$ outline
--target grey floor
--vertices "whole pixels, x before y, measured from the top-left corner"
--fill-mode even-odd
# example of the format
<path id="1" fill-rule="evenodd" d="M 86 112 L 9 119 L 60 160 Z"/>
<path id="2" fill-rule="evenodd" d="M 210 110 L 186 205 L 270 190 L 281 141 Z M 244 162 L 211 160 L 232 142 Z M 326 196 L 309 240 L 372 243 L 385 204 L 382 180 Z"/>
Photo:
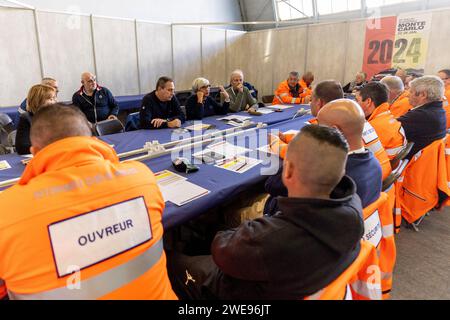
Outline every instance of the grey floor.
<path id="1" fill-rule="evenodd" d="M 393 290 L 391 296 L 391 300 L 436 299 L 450 299 L 450 207 L 440 212 L 433 212 L 430 216 L 426 217 L 420 226 L 418 232 L 402 227 L 401 232 L 396 236 L 397 254 L 397 261 L 394 276 Z"/>

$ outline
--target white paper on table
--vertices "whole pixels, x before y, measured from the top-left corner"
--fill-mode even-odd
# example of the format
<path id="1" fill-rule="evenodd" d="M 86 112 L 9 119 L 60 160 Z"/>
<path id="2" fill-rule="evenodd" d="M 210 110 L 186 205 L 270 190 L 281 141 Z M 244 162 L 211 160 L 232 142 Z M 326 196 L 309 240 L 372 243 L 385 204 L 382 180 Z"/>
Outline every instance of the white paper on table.
<path id="1" fill-rule="evenodd" d="M 184 128 L 184 129 L 192 131 L 200 131 L 208 129 L 212 126 L 208 124 L 196 124 L 189 126 Z"/>
<path id="2" fill-rule="evenodd" d="M 266 106 L 266 108 L 273 109 L 279 109 L 283 110 L 286 109 L 291 108 L 295 105 L 282 105 L 278 104 L 276 105 L 270 105 Z"/>
<path id="3" fill-rule="evenodd" d="M 163 171 L 155 173 L 156 180 L 159 187 L 161 188 L 172 184 L 181 181 L 187 180 L 188 179 L 184 177 L 170 171 L 166 170 Z"/>
<path id="4" fill-rule="evenodd" d="M 186 180 L 173 182 L 160 188 L 164 201 L 169 201 L 173 203 L 178 206 L 182 206 L 188 203 L 206 195 L 210 193 L 210 191 L 195 184 L 191 183 Z"/>
<path id="5" fill-rule="evenodd" d="M 275 111 L 269 108 L 263 107 L 265 108 L 261 108 L 257 109 L 257 112 L 259 112 L 263 114 L 267 114 L 274 113 Z"/>
<path id="6" fill-rule="evenodd" d="M 259 164 L 262 163 L 262 160 L 255 159 L 241 156 L 226 160 L 219 164 L 215 166 L 219 168 L 220 168 L 237 173 L 243 173 L 249 170 Z"/>
<path id="7" fill-rule="evenodd" d="M 245 122 L 240 122 L 240 123 L 233 121 L 228 121 L 227 124 L 235 127 L 241 127 L 245 125 Z"/>
<path id="8" fill-rule="evenodd" d="M 239 122 L 243 122 L 252 118 L 253 117 L 248 116 L 236 115 L 231 115 L 229 116 L 216 119 L 219 120 L 232 121 Z"/>
<path id="9" fill-rule="evenodd" d="M 207 146 L 208 147 L 206 148 L 222 155 L 226 158 L 232 158 L 238 155 L 244 154 L 248 152 L 251 152 L 251 150 L 243 147 L 237 146 L 236 146 L 225 141 L 223 141 Z"/>
<path id="10" fill-rule="evenodd" d="M 1 161 L 0 162 L 0 170 L 4 170 L 9 169 L 11 168 L 10 164 L 5 160 Z"/>

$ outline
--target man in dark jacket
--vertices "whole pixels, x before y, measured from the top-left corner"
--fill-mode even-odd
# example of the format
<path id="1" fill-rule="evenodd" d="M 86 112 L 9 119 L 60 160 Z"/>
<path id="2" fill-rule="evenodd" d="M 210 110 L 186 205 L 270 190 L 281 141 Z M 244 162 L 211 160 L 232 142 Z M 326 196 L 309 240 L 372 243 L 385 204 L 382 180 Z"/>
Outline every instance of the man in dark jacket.
<path id="1" fill-rule="evenodd" d="M 279 202 L 280 210 L 276 215 L 245 222 L 235 229 L 220 232 L 215 236 L 211 248 L 211 256 L 190 257 L 172 252 L 169 256 L 168 265 L 173 288 L 180 298 L 196 299 L 207 298 L 232 299 L 299 299 L 315 293 L 328 285 L 335 279 L 352 263 L 359 253 L 359 244 L 364 230 L 361 202 L 355 192 L 356 188 L 354 182 L 344 174 L 348 148 L 347 142 L 337 129 L 320 126 L 305 126 L 289 145 L 284 165 L 283 180 L 288 189 L 288 197 L 280 198 Z"/>
<path id="2" fill-rule="evenodd" d="M 140 125 L 142 129 L 174 128 L 179 128 L 185 121 L 185 117 L 181 109 L 178 101 L 175 95 L 175 90 L 174 81 L 167 77 L 162 77 L 157 80 L 156 90 L 148 94 L 143 98 L 140 113 Z"/>
<path id="3" fill-rule="evenodd" d="M 418 152 L 436 140 L 446 137 L 446 115 L 442 101 L 444 94 L 444 83 L 438 76 L 425 76 L 417 79 L 410 82 L 410 88 L 409 103 L 414 107 L 398 119 L 401 123 L 403 128 L 408 142 L 414 142 L 414 146 L 406 158 L 410 159 Z"/>
<path id="4" fill-rule="evenodd" d="M 79 91 L 75 92 L 72 99 L 73 104 L 80 108 L 80 109 L 86 116 L 89 122 L 94 123 L 109 119 L 116 119 L 119 111 L 119 107 L 111 92 L 107 88 L 99 86 L 96 81 L 96 76 L 88 72 L 86 72 L 81 75 L 81 80 L 82 86 Z"/>

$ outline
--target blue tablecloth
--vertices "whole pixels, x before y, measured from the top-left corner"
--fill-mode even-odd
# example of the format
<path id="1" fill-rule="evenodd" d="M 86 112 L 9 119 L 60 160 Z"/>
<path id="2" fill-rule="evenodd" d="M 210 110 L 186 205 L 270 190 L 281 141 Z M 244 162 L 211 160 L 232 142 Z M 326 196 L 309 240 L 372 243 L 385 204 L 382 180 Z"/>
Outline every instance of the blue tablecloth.
<path id="1" fill-rule="evenodd" d="M 171 129 L 156 129 L 152 130 L 139 130 L 105 136 L 101 139 L 110 144 L 114 145 L 116 152 L 121 153 L 137 149 L 143 148 L 145 142 L 159 141 L 160 144 L 178 140 L 181 138 L 192 136 L 194 134 L 176 134 L 177 130 Z M 270 114 L 259 116 L 251 116 L 251 121 L 257 123 L 265 123 L 268 125 L 279 123 L 291 119 L 301 107 L 308 108 L 310 107 L 307 105 L 296 105 L 291 108 L 286 109 L 282 112 L 275 112 Z M 201 122 L 207 124 L 214 125 L 216 130 L 223 130 L 233 128 L 225 122 L 218 120 L 216 120 L 225 116 L 215 116 L 213 117 L 204 118 Z M 200 123 L 200 121 L 188 121 L 181 126 L 185 128 L 195 123 Z M 228 116 L 233 115 L 249 116 L 249 114 L 241 111 L 240 113 L 228 114 Z"/>
<path id="2" fill-rule="evenodd" d="M 204 213 L 208 210 L 230 199 L 256 184 L 264 181 L 270 173 L 274 174 L 278 169 L 280 162 L 277 156 L 269 155 L 264 152 L 254 151 L 246 156 L 262 159 L 262 163 L 246 172 L 241 174 L 225 170 L 212 165 L 196 164 L 201 168 L 198 172 L 187 175 L 188 181 L 196 184 L 211 191 L 209 194 L 179 208 L 174 204 L 167 202 L 162 222 L 167 229 L 179 225 Z M 290 120 L 299 107 L 298 106 L 279 113 L 274 113 L 263 116 L 255 116 L 253 121 L 269 123 L 268 127 L 264 129 L 258 129 L 247 135 L 235 138 L 230 142 L 236 145 L 243 146 L 253 150 L 267 144 L 267 133 L 274 130 L 286 131 L 292 129 L 300 129 L 311 116 L 305 116 L 294 120 Z M 104 141 L 115 145 L 115 149 L 119 153 L 142 147 L 146 141 L 158 140 L 162 143 L 170 141 L 173 129 L 162 129 L 160 130 L 142 130 L 101 137 Z M 7 160 L 12 168 L 0 171 L 0 181 L 8 180 L 19 177 L 24 169 L 24 165 L 20 162 L 24 157 L 15 154 L 0 156 L 0 160 Z M 159 158 L 143 161 L 155 173 L 166 169 L 173 171 L 171 155 L 167 155 Z M 218 129 L 230 128 L 224 122 L 216 120 L 216 118 L 205 118 L 203 123 L 215 124 Z"/>

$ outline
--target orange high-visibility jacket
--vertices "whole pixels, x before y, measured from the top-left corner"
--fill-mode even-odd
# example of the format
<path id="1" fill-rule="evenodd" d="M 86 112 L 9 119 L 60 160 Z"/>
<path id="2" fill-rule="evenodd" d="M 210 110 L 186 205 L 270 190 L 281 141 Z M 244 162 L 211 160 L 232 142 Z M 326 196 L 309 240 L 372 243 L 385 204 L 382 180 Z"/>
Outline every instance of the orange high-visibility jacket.
<path id="1" fill-rule="evenodd" d="M 376 131 L 381 143 L 385 150 L 390 160 L 392 159 L 406 146 L 407 142 L 404 131 L 402 127 L 400 122 L 396 120 L 389 110 L 389 103 L 384 103 L 376 108 L 370 116 L 368 121 Z"/>
<path id="2" fill-rule="evenodd" d="M 366 148 L 372 151 L 372 152 L 380 163 L 382 170 L 382 178 L 383 180 L 388 177 L 392 170 L 388 155 L 387 154 L 378 136 L 376 131 L 368 121 L 366 121 L 363 132 L 363 141 Z"/>
<path id="3" fill-rule="evenodd" d="M 445 139 L 439 139 L 434 142 L 417 153 L 410 161 L 403 172 L 402 176 L 396 181 L 396 211 L 401 214 L 404 219 L 411 223 L 417 220 L 437 205 L 439 200 L 438 189 L 450 196 L 450 190 L 448 186 L 447 175 L 447 165 L 445 155 Z"/>
<path id="4" fill-rule="evenodd" d="M 447 125 L 447 129 L 449 129 L 450 127 L 450 85 L 447 85 L 445 89 L 445 97 L 443 105 L 444 109 L 446 112 Z"/>
<path id="5" fill-rule="evenodd" d="M 270 140 L 270 148 L 273 153 L 278 154 L 280 158 L 285 159 L 286 154 L 288 145 L 296 135 L 298 133 L 290 133 L 286 134 L 279 132 L 278 136 L 273 135 L 271 134 L 269 138 Z"/>
<path id="6" fill-rule="evenodd" d="M 409 91 L 406 90 L 396 98 L 391 104 L 389 108 L 389 110 L 394 117 L 397 118 L 403 115 L 409 111 L 412 107 L 409 102 Z"/>
<path id="7" fill-rule="evenodd" d="M 55 142 L 41 150 L 27 166 L 18 184 L 0 194 L 0 204 L 2 211 L 0 218 L 0 277 L 5 283 L 10 299 L 178 299 L 173 291 L 168 277 L 162 239 L 163 234 L 162 215 L 164 203 L 154 175 L 144 164 L 132 161 L 120 163 L 114 150 L 107 144 L 95 138 L 87 137 L 72 137 Z"/>
<path id="8" fill-rule="evenodd" d="M 273 104 L 300 104 L 304 102 L 304 98 L 311 95 L 311 89 L 307 87 L 305 82 L 302 79 L 299 83 L 300 88 L 298 97 L 294 97 L 291 93 L 287 80 L 279 84 L 278 88 L 276 89 L 275 94 L 273 101 Z"/>
<path id="9" fill-rule="evenodd" d="M 307 300 L 381 300 L 382 298 L 380 280 L 380 273 L 378 269 L 378 257 L 375 247 L 367 241 L 362 240 L 360 253 L 353 263 L 337 278 L 325 288 L 314 294 L 305 298 Z"/>
<path id="10" fill-rule="evenodd" d="M 363 209 L 365 228 L 363 239 L 373 244 L 377 249 L 381 274 L 381 286 L 383 295 L 383 299 L 388 299 L 392 286 L 392 279 L 396 258 L 396 250 L 394 236 L 394 229 L 392 209 L 388 201 L 388 195 L 383 191 L 378 199 L 367 207 Z"/>
<path id="11" fill-rule="evenodd" d="M 446 161 L 447 177 L 447 185 L 450 191 L 450 134 L 447 134 L 447 135 L 445 139 L 445 157 Z M 449 206 L 450 204 L 450 198 L 446 200 L 444 204 L 445 206 Z"/>

